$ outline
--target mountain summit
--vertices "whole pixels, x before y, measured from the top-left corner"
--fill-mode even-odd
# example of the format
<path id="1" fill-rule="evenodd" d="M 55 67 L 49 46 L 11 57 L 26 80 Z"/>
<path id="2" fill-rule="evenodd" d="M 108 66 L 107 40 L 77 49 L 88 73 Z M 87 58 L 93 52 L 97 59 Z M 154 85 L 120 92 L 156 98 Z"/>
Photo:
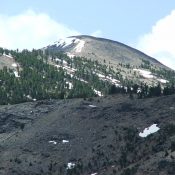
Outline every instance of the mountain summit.
<path id="1" fill-rule="evenodd" d="M 69 55 L 73 57 L 74 56 L 86 57 L 86 58 L 94 60 L 97 60 L 103 63 L 105 61 L 109 64 L 116 65 L 120 63 L 126 64 L 130 64 L 136 66 L 138 66 L 142 64 L 143 60 L 148 61 L 153 65 L 164 68 L 168 69 L 168 68 L 155 59 L 137 50 L 122 43 L 115 41 L 107 39 L 94 37 L 92 36 L 84 35 L 81 35 L 77 36 L 72 36 L 65 39 L 61 39 L 53 45 L 49 46 L 48 45 L 48 49 L 55 50 L 59 50 L 65 52 Z"/>
<path id="2" fill-rule="evenodd" d="M 61 39 L 53 44 L 43 48 L 51 53 L 55 53 L 60 51 L 66 54 L 71 58 L 75 57 L 79 57 L 86 58 L 93 61 L 96 61 L 101 64 L 106 65 L 109 69 L 112 68 L 116 73 L 121 75 L 125 79 L 133 80 L 135 83 L 144 82 L 148 84 L 163 83 L 167 83 L 169 78 L 165 72 L 171 72 L 172 70 L 155 59 L 149 56 L 138 50 L 119 42 L 107 39 L 84 35 L 77 36 L 73 36 L 63 39 Z"/>

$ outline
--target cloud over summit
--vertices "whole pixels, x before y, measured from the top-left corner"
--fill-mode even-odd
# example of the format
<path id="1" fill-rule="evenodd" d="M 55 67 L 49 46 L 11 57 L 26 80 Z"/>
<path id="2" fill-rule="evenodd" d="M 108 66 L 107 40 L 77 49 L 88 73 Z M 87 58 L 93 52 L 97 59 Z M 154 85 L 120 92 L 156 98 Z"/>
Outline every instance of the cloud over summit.
<path id="1" fill-rule="evenodd" d="M 175 69 L 175 11 L 174 9 L 171 13 L 158 21 L 156 23 L 152 28 L 151 32 L 148 33 L 141 37 L 140 37 L 139 41 L 137 45 L 137 48 L 143 51 L 147 54 L 154 57 L 164 64 L 174 69 Z"/>
<path id="2" fill-rule="evenodd" d="M 41 13 L 36 13 L 31 10 L 29 10 L 21 14 L 14 16 L 8 16 L 0 15 L 0 47 L 5 47 L 9 49 L 18 49 L 16 48 L 23 49 L 25 48 L 29 49 L 36 48 L 40 48 L 49 44 L 50 43 L 52 43 L 59 38 L 63 38 L 68 36 L 81 34 L 80 33 L 50 18 L 47 14 Z"/>

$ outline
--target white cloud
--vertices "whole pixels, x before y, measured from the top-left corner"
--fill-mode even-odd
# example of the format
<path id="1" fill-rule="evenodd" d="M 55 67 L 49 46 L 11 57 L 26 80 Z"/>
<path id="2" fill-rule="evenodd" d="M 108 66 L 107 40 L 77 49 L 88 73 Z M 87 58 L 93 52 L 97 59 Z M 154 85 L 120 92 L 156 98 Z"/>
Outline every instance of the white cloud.
<path id="1" fill-rule="evenodd" d="M 0 15 L 0 45 L 1 47 L 5 47 L 11 49 L 17 49 L 17 48 L 21 49 L 28 48 L 26 49 L 39 48 L 48 45 L 52 43 L 60 38 L 64 38 L 68 36 L 81 34 L 80 33 L 74 30 L 69 28 L 63 24 L 61 24 L 50 18 L 47 14 L 41 13 L 36 13 L 31 10 L 29 10 L 21 14 L 14 16 L 6 16 Z"/>
<path id="2" fill-rule="evenodd" d="M 141 37 L 140 38 L 136 47 L 141 50 L 145 52 L 147 54 L 157 59 L 164 64 L 173 69 L 175 69 L 175 10 L 173 10 L 169 15 L 159 20 L 152 28 L 151 32 Z"/>
<path id="3" fill-rule="evenodd" d="M 102 37 L 102 35 L 103 35 L 101 30 L 97 30 L 89 35 L 92 35 L 90 36 L 98 37 Z"/>

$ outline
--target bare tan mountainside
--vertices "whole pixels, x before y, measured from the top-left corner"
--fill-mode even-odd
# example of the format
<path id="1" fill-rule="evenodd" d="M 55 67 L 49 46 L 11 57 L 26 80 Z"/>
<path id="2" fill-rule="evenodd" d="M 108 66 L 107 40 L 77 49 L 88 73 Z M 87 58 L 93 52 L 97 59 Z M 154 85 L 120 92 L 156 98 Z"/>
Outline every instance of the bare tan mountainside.
<path id="1" fill-rule="evenodd" d="M 164 68 L 168 68 L 155 59 L 137 50 L 122 43 L 115 41 L 107 39 L 94 37 L 85 35 L 81 35 L 79 36 L 75 36 L 69 37 L 63 40 L 59 40 L 59 41 L 55 43 L 55 45 L 48 46 L 49 49 L 56 49 L 61 50 L 68 53 L 70 55 L 72 55 L 84 57 L 91 59 L 97 60 L 103 63 L 105 59 L 107 64 L 111 63 L 111 65 L 117 65 L 120 63 L 126 64 L 130 64 L 135 66 L 139 66 L 143 63 L 142 60 L 148 61 L 153 65 Z"/>
<path id="2" fill-rule="evenodd" d="M 102 64 L 107 66 L 108 68 L 113 70 L 124 79 L 131 80 L 136 83 L 144 82 L 150 85 L 158 83 L 164 84 L 168 82 L 170 73 L 172 70 L 161 63 L 155 59 L 137 50 L 122 43 L 116 41 L 108 40 L 110 39 L 98 38 L 94 37 L 85 35 L 78 36 L 74 36 L 63 39 L 61 39 L 57 42 L 42 49 L 46 51 L 46 50 L 50 53 L 54 53 L 60 51 L 65 53 L 73 59 L 76 56 L 93 60 L 97 61 Z"/>

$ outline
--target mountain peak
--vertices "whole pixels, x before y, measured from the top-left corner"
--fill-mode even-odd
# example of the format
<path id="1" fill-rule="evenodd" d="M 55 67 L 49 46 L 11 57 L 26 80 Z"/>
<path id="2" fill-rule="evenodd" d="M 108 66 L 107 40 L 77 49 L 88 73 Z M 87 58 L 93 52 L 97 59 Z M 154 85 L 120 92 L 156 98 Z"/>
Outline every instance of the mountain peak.
<path id="1" fill-rule="evenodd" d="M 168 69 L 165 65 L 162 64 L 157 60 L 147 55 L 140 51 L 122 43 L 108 39 L 85 35 L 80 35 L 76 36 L 72 36 L 62 39 L 61 39 L 53 45 L 49 46 L 48 49 L 62 51 L 69 54 L 82 57 L 85 57 L 89 59 L 96 60 L 100 62 L 104 62 L 105 59 L 107 63 L 110 62 L 115 65 L 121 63 L 126 64 L 130 64 L 136 66 L 138 66 L 142 64 L 142 60 L 148 61 L 152 64 L 163 68 Z"/>
<path id="2" fill-rule="evenodd" d="M 87 58 L 88 60 L 95 61 L 103 65 L 106 65 L 108 70 L 112 69 L 116 74 L 120 74 L 123 78 L 123 79 L 127 79 L 138 83 L 138 81 L 150 84 L 154 84 L 155 82 L 166 83 L 168 79 L 163 75 L 164 70 L 168 71 L 172 71 L 171 69 L 160 63 L 160 62 L 138 50 L 119 42 L 108 39 L 85 35 L 79 35 L 77 36 L 71 36 L 60 40 L 53 45 L 46 47 L 49 52 L 55 53 L 60 51 L 66 54 L 71 58 L 76 57 Z"/>

